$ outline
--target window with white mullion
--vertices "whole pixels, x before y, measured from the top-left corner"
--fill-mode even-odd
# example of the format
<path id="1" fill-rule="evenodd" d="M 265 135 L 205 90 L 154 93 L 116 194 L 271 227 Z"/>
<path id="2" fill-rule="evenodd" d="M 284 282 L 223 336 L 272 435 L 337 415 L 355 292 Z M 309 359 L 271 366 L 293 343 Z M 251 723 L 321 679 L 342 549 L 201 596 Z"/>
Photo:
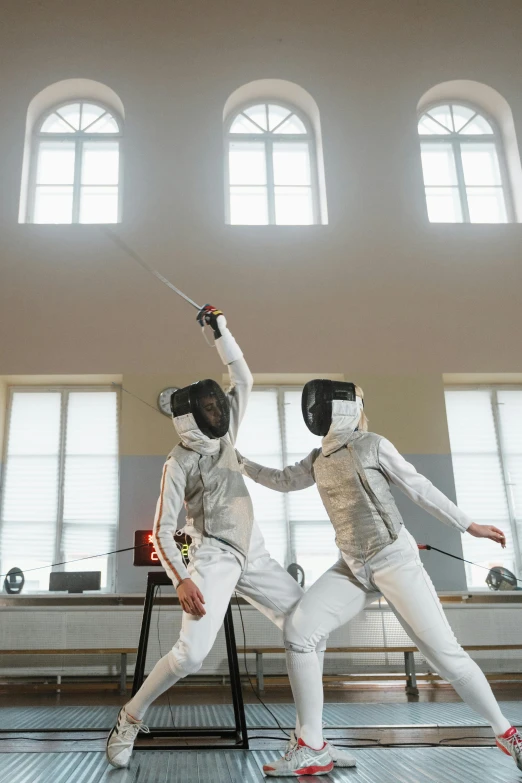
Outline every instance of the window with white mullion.
<path id="1" fill-rule="evenodd" d="M 447 389 L 445 393 L 453 468 L 458 504 L 473 520 L 481 524 L 490 524 L 502 529 L 506 537 L 506 548 L 502 549 L 495 542 L 466 535 L 462 538 L 464 557 L 477 565 L 465 564 L 468 588 L 484 588 L 488 569 L 501 565 L 520 576 L 520 531 L 522 512 L 522 390 L 488 388 Z"/>
<path id="2" fill-rule="evenodd" d="M 31 188 L 28 200 L 29 209 L 28 220 L 37 223 L 113 223 L 120 219 L 120 192 L 121 170 L 120 141 L 122 136 L 121 121 L 105 107 L 85 101 L 57 106 L 42 117 L 35 130 L 30 178 Z"/>
<path id="3" fill-rule="evenodd" d="M 522 391 L 494 389 L 492 393 L 493 399 L 493 411 L 501 464 L 505 486 L 507 507 L 509 512 L 514 546 L 514 556 L 518 575 L 522 575 Z"/>
<path id="4" fill-rule="evenodd" d="M 459 140 L 458 142 L 455 138 L 452 142 L 456 173 L 463 220 L 466 223 L 470 222 L 470 215 L 468 206 L 466 185 Z"/>
<path id="5" fill-rule="evenodd" d="M 63 505 L 65 474 L 65 448 L 67 428 L 67 393 L 61 390 L 60 444 L 59 458 L 58 495 L 56 529 L 55 542 L 54 563 L 61 563 L 65 560 L 62 544 L 63 522 Z M 56 566 L 52 571 L 63 571 L 63 566 Z"/>
<path id="6" fill-rule="evenodd" d="M 228 163 L 227 180 L 227 220 L 232 224 L 255 225 L 269 224 L 286 225 L 304 225 L 318 222 L 318 211 L 316 159 L 312 133 L 307 120 L 291 107 L 267 102 L 246 107 L 231 119 L 227 133 Z M 264 152 L 264 167 L 262 167 L 262 152 Z"/>
<path id="7" fill-rule="evenodd" d="M 27 572 L 25 592 L 48 591 L 50 569 L 49 564 L 89 557 L 115 549 L 118 516 L 119 480 L 117 394 L 113 389 L 55 389 L 15 388 L 10 391 L 8 424 L 5 457 L 5 475 L 0 506 L 0 568 L 3 573 L 16 566 Z M 103 590 L 113 586 L 114 566 L 112 558 L 106 556 L 55 567 L 58 570 L 101 570 Z"/>
<path id="8" fill-rule="evenodd" d="M 418 126 L 428 215 L 431 222 L 503 223 L 513 219 L 513 212 L 500 133 L 492 121 L 471 106 L 451 103 L 433 106 L 425 111 L 420 118 Z"/>
<path id="9" fill-rule="evenodd" d="M 265 144 L 266 170 L 267 180 L 267 191 L 268 213 L 268 221 L 271 225 L 276 223 L 275 190 L 274 185 L 274 170 L 273 147 L 273 141 L 266 139 Z"/>

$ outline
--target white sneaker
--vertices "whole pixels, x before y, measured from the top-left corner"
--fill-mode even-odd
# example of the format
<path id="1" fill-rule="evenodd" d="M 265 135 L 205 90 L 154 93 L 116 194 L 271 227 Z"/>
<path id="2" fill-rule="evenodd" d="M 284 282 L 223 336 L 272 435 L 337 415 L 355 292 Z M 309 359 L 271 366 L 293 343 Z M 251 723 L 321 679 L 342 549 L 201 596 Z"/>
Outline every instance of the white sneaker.
<path id="1" fill-rule="evenodd" d="M 520 770 L 522 770 L 522 737 L 516 728 L 513 726 L 502 735 L 496 735 L 496 745 L 507 755 L 511 755 Z"/>
<path id="2" fill-rule="evenodd" d="M 326 742 L 326 746 L 328 750 L 335 767 L 356 767 L 356 759 L 343 749 L 337 747 L 330 742 Z"/>
<path id="3" fill-rule="evenodd" d="M 326 746 L 329 752 L 335 767 L 347 768 L 356 766 L 356 759 L 344 750 L 337 747 L 332 743 L 327 741 Z M 285 755 L 290 752 L 297 743 L 297 739 L 294 731 L 292 731 L 285 751 Z"/>
<path id="4" fill-rule="evenodd" d="M 283 776 L 320 775 L 326 774 L 332 771 L 334 764 L 330 756 L 326 742 L 320 750 L 315 750 L 309 747 L 300 739 L 292 745 L 291 745 L 283 757 L 272 763 L 263 766 L 263 772 L 268 776 L 278 777 Z"/>
<path id="5" fill-rule="evenodd" d="M 131 722 L 128 717 L 124 707 L 122 707 L 119 713 L 115 727 L 111 731 L 107 739 L 106 752 L 107 759 L 112 766 L 119 768 L 123 768 L 128 767 L 132 754 L 134 743 L 139 732 L 149 733 L 148 727 L 144 726 L 142 722 Z"/>

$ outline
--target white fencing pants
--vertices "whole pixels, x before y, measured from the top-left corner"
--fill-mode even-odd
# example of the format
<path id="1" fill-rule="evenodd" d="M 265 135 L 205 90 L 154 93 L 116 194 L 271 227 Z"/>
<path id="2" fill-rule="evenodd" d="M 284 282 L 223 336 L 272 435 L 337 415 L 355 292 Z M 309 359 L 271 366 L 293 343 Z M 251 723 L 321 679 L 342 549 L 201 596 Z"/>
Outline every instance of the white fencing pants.
<path id="1" fill-rule="evenodd" d="M 403 526 L 397 539 L 364 564 L 345 555 L 310 588 L 285 624 L 285 641 L 289 674 L 301 728 L 301 738 L 312 747 L 320 747 L 322 740 L 322 683 L 317 673 L 316 655 L 312 655 L 319 640 L 346 623 L 382 594 L 386 599 L 407 634 L 436 672 L 453 685 L 458 695 L 490 723 L 496 735 L 509 729 L 510 723 L 502 714 L 483 672 L 458 643 L 448 622 L 432 583 L 421 562 L 416 542 Z"/>
<path id="2" fill-rule="evenodd" d="M 254 541 L 244 570 L 235 554 L 205 541 L 195 548 L 188 568 L 190 576 L 204 596 L 206 615 L 199 617 L 183 612 L 181 631 L 178 640 L 171 651 L 158 662 L 138 692 L 126 706 L 131 716 L 141 720 L 150 704 L 162 693 L 182 678 L 199 670 L 210 651 L 221 627 L 230 601 L 235 591 L 259 610 L 282 630 L 285 620 L 303 596 L 303 591 L 290 574 L 271 558 L 261 540 Z M 325 640 L 321 639 L 317 646 L 317 656 L 324 652 Z"/>

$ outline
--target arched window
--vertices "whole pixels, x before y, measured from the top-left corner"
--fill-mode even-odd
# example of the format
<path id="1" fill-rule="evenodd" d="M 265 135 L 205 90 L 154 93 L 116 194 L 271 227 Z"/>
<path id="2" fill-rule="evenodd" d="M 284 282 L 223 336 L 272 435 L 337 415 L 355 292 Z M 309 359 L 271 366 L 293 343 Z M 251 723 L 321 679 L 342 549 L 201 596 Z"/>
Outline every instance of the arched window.
<path id="1" fill-rule="evenodd" d="M 448 102 L 428 107 L 421 116 L 418 124 L 427 207 L 430 222 L 505 223 L 512 219 L 512 210 L 507 183 L 505 164 L 500 135 L 492 121 L 470 105 Z"/>
<path id="2" fill-rule="evenodd" d="M 279 102 L 265 101 L 245 106 L 229 119 L 226 137 L 228 158 L 227 165 L 227 222 L 232 224 L 255 225 L 275 224 L 280 225 L 305 225 L 319 222 L 317 171 L 314 134 L 307 117 L 295 108 Z"/>
<path id="3" fill-rule="evenodd" d="M 33 151 L 29 176 L 28 222 L 39 223 L 114 223 L 119 221 L 120 146 L 122 132 L 122 121 L 113 110 L 94 102 L 79 100 L 55 106 L 44 113 L 34 127 Z"/>

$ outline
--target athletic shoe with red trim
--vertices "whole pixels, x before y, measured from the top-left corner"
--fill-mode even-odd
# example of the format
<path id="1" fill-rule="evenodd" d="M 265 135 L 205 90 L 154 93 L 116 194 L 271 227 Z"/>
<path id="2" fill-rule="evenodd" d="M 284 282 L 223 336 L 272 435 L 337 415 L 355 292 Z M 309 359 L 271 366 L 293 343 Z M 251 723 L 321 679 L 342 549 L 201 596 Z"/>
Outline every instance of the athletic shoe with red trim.
<path id="1" fill-rule="evenodd" d="M 511 755 L 519 769 L 522 770 L 522 737 L 517 728 L 513 726 L 502 735 L 496 735 L 496 745 L 507 755 Z"/>
<path id="2" fill-rule="evenodd" d="M 327 741 L 326 744 L 335 767 L 347 768 L 356 766 L 356 759 L 351 754 Z M 297 739 L 294 731 L 291 731 L 290 738 L 285 750 L 285 754 L 289 752 L 297 743 Z"/>
<path id="3" fill-rule="evenodd" d="M 270 764 L 263 765 L 263 770 L 266 775 L 275 777 L 286 776 L 317 775 L 328 774 L 335 767 L 331 757 L 326 742 L 321 749 L 315 750 L 309 747 L 299 738 L 298 742 L 289 748 L 283 757 Z"/>

